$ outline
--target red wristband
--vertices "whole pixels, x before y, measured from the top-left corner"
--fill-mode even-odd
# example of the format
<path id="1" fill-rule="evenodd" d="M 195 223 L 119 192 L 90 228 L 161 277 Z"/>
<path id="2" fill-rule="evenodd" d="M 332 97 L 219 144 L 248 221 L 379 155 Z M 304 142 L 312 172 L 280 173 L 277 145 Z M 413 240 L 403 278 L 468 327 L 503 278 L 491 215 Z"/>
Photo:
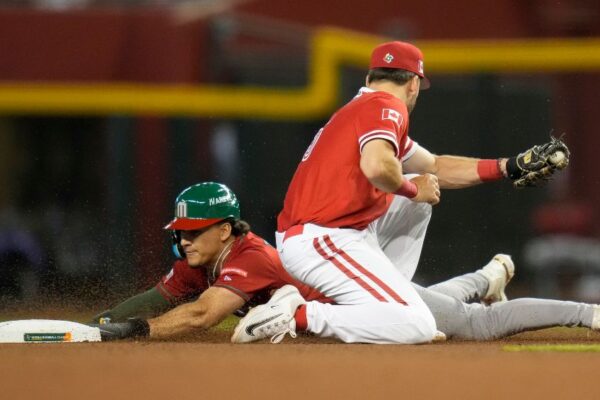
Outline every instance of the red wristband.
<path id="1" fill-rule="evenodd" d="M 404 180 L 402 186 L 397 190 L 396 190 L 395 194 L 403 196 L 409 198 L 413 198 L 417 195 L 418 191 L 418 188 L 416 184 L 409 180 Z"/>
<path id="2" fill-rule="evenodd" d="M 500 168 L 498 160 L 488 159 L 483 159 L 478 161 L 477 166 L 477 171 L 480 179 L 483 182 L 493 181 L 501 179 L 504 177 Z"/>

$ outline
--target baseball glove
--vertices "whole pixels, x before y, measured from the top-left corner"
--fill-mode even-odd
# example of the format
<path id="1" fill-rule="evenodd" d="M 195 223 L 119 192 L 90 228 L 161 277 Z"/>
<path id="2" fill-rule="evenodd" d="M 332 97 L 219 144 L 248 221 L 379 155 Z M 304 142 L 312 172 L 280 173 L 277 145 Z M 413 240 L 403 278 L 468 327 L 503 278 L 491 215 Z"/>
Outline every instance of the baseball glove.
<path id="1" fill-rule="evenodd" d="M 536 186 L 550 179 L 557 170 L 561 170 L 567 167 L 569 163 L 570 152 L 567 146 L 561 139 L 550 136 L 550 141 L 544 144 L 535 146 L 518 155 L 507 160 L 506 169 L 509 178 L 513 180 L 514 187 L 518 188 Z"/>

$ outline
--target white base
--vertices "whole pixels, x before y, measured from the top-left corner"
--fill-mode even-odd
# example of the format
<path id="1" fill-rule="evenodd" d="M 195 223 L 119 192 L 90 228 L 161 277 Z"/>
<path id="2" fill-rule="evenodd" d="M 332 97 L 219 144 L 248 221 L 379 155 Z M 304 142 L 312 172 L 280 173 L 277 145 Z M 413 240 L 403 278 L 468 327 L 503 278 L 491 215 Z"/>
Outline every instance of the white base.
<path id="1" fill-rule="evenodd" d="M 31 319 L 33 320 L 19 320 L 3 322 L 0 323 L 0 343 L 61 343 L 84 342 L 100 342 L 101 338 L 99 329 L 75 322 L 58 320 Z"/>

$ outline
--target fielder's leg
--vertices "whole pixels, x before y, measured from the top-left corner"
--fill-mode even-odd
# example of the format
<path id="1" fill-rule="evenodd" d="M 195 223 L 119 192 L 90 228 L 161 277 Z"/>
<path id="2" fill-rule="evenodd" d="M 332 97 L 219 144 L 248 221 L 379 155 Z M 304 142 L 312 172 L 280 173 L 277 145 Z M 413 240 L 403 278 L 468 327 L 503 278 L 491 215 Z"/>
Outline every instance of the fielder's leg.
<path id="1" fill-rule="evenodd" d="M 500 301 L 506 301 L 505 288 L 514 275 L 515 271 L 514 264 L 510 256 L 503 254 L 497 254 L 483 267 L 474 273 L 468 273 L 434 285 L 429 286 L 428 289 L 447 295 L 463 302 L 482 301 L 487 304 L 494 303 Z"/>
<path id="2" fill-rule="evenodd" d="M 408 280 L 412 280 L 419 261 L 427 229 L 432 213 L 432 206 L 426 203 L 416 203 L 403 196 L 393 196 L 393 200 L 385 214 L 380 217 L 369 225 L 368 230 L 370 234 L 367 239 L 374 245 L 378 245 L 387 257 Z"/>
<path id="3" fill-rule="evenodd" d="M 600 314 L 598 306 L 573 302 L 526 298 L 497 303 L 487 307 L 480 304 L 467 304 L 440 293 L 414 285 L 421 297 L 430 309 L 435 318 L 438 329 L 446 334 L 448 338 L 452 338 L 472 340 L 489 340 L 496 339 L 522 332 L 557 326 L 567 326 L 571 327 L 580 326 L 596 329 L 600 328 Z"/>
<path id="4" fill-rule="evenodd" d="M 307 330 L 320 337 L 331 337 L 336 338 L 346 343 L 402 344 L 418 344 L 432 341 L 436 332 L 435 326 L 430 319 L 419 310 L 413 307 L 399 307 L 397 304 L 374 302 L 349 306 L 332 305 L 315 302 L 306 303 Z"/>
<path id="5" fill-rule="evenodd" d="M 368 244 L 365 239 L 367 232 L 344 229 L 328 229 L 306 225 L 303 234 L 290 238 L 280 247 L 282 260 L 287 270 L 297 279 L 314 288 L 335 301 L 337 305 L 331 305 L 312 302 L 306 304 L 307 330 L 320 336 L 337 338 L 348 343 L 358 342 L 367 343 L 398 343 L 407 344 L 428 342 L 432 340 L 436 332 L 435 322 L 431 313 L 406 278 L 400 274 L 379 247 Z"/>

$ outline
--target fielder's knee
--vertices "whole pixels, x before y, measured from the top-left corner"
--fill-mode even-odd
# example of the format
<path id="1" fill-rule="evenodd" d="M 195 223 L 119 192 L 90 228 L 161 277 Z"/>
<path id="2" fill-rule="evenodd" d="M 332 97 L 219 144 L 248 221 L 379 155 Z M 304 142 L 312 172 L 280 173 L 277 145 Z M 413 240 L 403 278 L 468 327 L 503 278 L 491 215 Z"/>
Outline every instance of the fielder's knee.
<path id="1" fill-rule="evenodd" d="M 402 344 L 415 344 L 431 342 L 436 334 L 437 328 L 434 317 L 428 309 L 419 309 L 412 307 L 408 309 L 406 308 L 396 316 L 397 322 L 393 324 L 391 338 L 392 342 Z"/>

